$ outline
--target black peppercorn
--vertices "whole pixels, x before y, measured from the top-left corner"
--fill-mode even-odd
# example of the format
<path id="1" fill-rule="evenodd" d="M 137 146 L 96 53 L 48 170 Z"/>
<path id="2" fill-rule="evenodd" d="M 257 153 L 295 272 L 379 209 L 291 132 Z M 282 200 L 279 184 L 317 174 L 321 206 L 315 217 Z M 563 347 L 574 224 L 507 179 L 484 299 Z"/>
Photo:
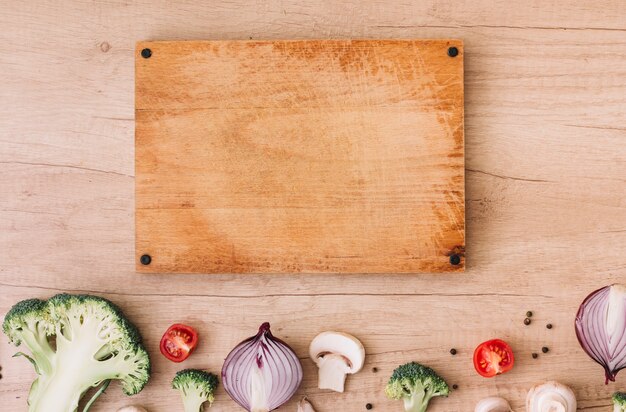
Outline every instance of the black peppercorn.
<path id="1" fill-rule="evenodd" d="M 378 372 L 378 368 L 377 367 L 373 367 L 372 370 L 373 373 L 377 373 Z"/>
<path id="2" fill-rule="evenodd" d="M 526 325 L 530 325 L 531 323 L 531 319 L 527 317 L 527 318 L 524 319 L 524 324 Z"/>
<path id="3" fill-rule="evenodd" d="M 533 316 L 533 312 L 531 311 L 527 311 L 526 313 L 526 317 L 531 317 Z"/>
<path id="4" fill-rule="evenodd" d="M 534 359 L 538 358 L 538 354 L 536 353 L 532 353 L 532 358 Z"/>
<path id="5" fill-rule="evenodd" d="M 365 406 L 366 409 L 369 410 L 373 409 L 373 405 L 371 403 L 367 403 Z"/>
<path id="6" fill-rule="evenodd" d="M 542 351 L 543 353 L 547 353 L 549 350 L 549 348 L 544 346 L 543 348 L 542 346 Z"/>
<path id="7" fill-rule="evenodd" d="M 549 324 L 546 325 L 547 330 L 548 329 L 552 329 L 553 325 L 549 323 Z"/>
<path id="8" fill-rule="evenodd" d="M 453 390 L 457 390 L 458 389 L 458 385 L 457 384 L 453 384 L 452 387 Z"/>
<path id="9" fill-rule="evenodd" d="M 453 349 L 449 349 L 451 350 L 449 351 L 451 355 L 455 355 L 457 354 L 457 350 L 455 348 L 451 348 Z"/>

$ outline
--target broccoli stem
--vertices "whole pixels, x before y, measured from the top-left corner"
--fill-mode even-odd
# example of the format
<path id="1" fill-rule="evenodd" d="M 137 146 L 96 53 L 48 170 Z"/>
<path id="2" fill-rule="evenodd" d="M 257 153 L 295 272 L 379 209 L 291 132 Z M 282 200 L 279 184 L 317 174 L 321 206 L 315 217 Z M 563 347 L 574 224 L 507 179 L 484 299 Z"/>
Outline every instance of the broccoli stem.
<path id="1" fill-rule="evenodd" d="M 414 393 L 410 397 L 404 398 L 404 407 L 406 412 L 425 412 L 429 403 L 424 401 L 423 393 Z"/>
<path id="2" fill-rule="evenodd" d="M 40 382 L 40 385 L 45 385 L 40 388 L 37 396 L 29 406 L 29 412 L 73 412 L 77 410 L 79 401 L 82 395 L 89 387 L 82 387 L 73 383 L 77 380 L 75 375 L 64 373 L 56 374 L 46 381 Z"/>
<path id="3" fill-rule="evenodd" d="M 106 389 L 110 380 L 114 377 L 113 374 L 104 374 L 100 371 L 96 371 L 99 365 L 84 361 L 79 357 L 71 360 L 67 358 L 72 354 L 64 353 L 57 360 L 59 365 L 63 365 L 63 368 L 59 367 L 55 368 L 55 373 L 48 377 L 40 376 L 39 378 L 37 395 L 29 406 L 29 412 L 75 412 L 78 408 L 79 402 L 84 393 L 99 382 L 104 382 L 100 389 L 91 399 L 85 410 L 86 411 L 91 405 Z M 100 373 L 104 378 L 96 377 L 95 373 Z"/>
<path id="4" fill-rule="evenodd" d="M 182 396 L 183 398 L 184 412 L 203 412 L 203 404 L 207 399 L 194 391 L 188 391 L 187 394 Z"/>
<path id="5" fill-rule="evenodd" d="M 73 325 L 71 340 L 69 340 L 58 331 L 56 335 L 57 352 L 51 359 L 51 374 L 40 376 L 36 395 L 29 407 L 29 412 L 76 412 L 80 399 L 87 390 L 101 382 L 115 378 L 123 361 L 117 357 L 103 361 L 97 361 L 94 356 L 103 345 L 103 341 L 96 338 L 98 325 L 96 321 L 85 320 L 82 325 Z"/>
<path id="6" fill-rule="evenodd" d="M 51 360 L 55 354 L 47 340 L 46 332 L 40 326 L 34 326 L 34 329 L 38 330 L 38 334 L 36 335 L 28 329 L 24 329 L 21 334 L 22 339 L 24 343 L 30 350 L 32 355 L 29 360 L 34 358 L 38 374 L 46 374 L 52 372 Z"/>
<path id="7" fill-rule="evenodd" d="M 404 402 L 404 407 L 406 412 L 426 412 L 429 402 L 431 398 L 430 394 L 426 392 L 421 382 L 416 382 L 414 389 L 409 397 L 403 398 Z"/>
<path id="8" fill-rule="evenodd" d="M 91 407 L 98 397 L 102 395 L 106 390 L 111 382 L 111 380 L 106 380 L 100 387 L 98 390 L 91 398 L 87 403 L 83 409 L 83 412 L 88 412 Z"/>

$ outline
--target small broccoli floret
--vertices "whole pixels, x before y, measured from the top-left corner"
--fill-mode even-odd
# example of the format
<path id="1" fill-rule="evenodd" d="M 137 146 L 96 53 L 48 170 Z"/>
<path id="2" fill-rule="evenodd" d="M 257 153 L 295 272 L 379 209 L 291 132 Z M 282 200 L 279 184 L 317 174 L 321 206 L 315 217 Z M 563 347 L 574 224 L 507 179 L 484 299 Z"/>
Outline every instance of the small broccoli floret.
<path id="1" fill-rule="evenodd" d="M 51 322 L 46 302 L 38 299 L 30 299 L 19 302 L 13 306 L 6 315 L 3 324 L 3 331 L 15 346 L 23 344 L 30 349 L 30 355 L 18 351 L 15 356 L 25 356 L 34 366 L 39 376 L 32 383 L 28 398 L 29 405 L 36 398 L 41 386 L 41 381 L 53 372 L 51 361 L 54 355 L 54 351 L 49 342 L 48 336 L 52 333 L 54 328 Z"/>
<path id="2" fill-rule="evenodd" d="M 3 325 L 3 330 L 13 344 L 19 346 L 22 341 L 22 333 L 26 331 L 34 330 L 45 335 L 50 328 L 49 318 L 46 311 L 46 302 L 38 299 L 29 299 L 20 302 L 13 306 L 6 315 Z"/>
<path id="3" fill-rule="evenodd" d="M 415 362 L 410 362 L 395 369 L 385 389 L 387 396 L 392 399 L 403 400 L 404 404 L 404 408 L 406 412 L 423 412 L 427 410 L 428 404 L 431 398 L 438 396 L 448 396 L 449 390 L 447 383 L 432 369 Z"/>
<path id="4" fill-rule="evenodd" d="M 613 394 L 612 398 L 614 405 L 614 412 L 625 412 L 626 410 L 626 392 L 617 392 Z"/>
<path id="5" fill-rule="evenodd" d="M 172 383 L 172 387 L 180 391 L 182 396 L 185 412 L 202 412 L 204 402 L 209 402 L 209 406 L 214 402 L 214 393 L 218 385 L 218 379 L 216 375 L 205 371 L 194 369 L 186 369 L 178 372 L 174 378 Z"/>
<path id="6" fill-rule="evenodd" d="M 75 412 L 82 396 L 89 388 L 107 384 L 111 379 L 120 380 L 124 392 L 128 395 L 136 394 L 143 389 L 150 376 L 150 361 L 137 330 L 124 316 L 119 308 L 107 300 L 96 296 L 60 294 L 46 300 L 30 299 L 18 303 L 7 313 L 3 325 L 4 332 L 17 347 L 22 343 L 30 350 L 31 355 L 25 355 L 34 365 L 39 375 L 32 385 L 28 400 L 30 412 Z"/>

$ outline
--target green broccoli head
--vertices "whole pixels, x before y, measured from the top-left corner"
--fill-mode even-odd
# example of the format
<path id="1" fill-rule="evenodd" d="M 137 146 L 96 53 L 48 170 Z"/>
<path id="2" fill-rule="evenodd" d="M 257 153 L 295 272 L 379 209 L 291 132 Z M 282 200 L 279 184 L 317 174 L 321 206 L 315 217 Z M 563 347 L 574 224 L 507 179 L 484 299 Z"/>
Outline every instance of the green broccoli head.
<path id="1" fill-rule="evenodd" d="M 414 362 L 410 362 L 395 369 L 385 389 L 387 396 L 392 399 L 403 400 L 404 406 L 406 412 L 425 412 L 432 397 L 441 396 L 448 396 L 449 392 L 449 388 L 447 384 L 435 371 L 430 368 Z"/>
<path id="2" fill-rule="evenodd" d="M 97 327 L 96 334 L 103 340 L 103 351 L 113 351 L 120 345 L 139 345 L 142 341 L 138 331 L 126 318 L 120 309 L 108 300 L 96 296 L 60 294 L 48 299 L 48 306 L 52 322 L 55 326 L 55 333 L 71 340 L 73 333 L 87 326 Z M 109 353 L 99 353 L 101 359 Z"/>
<path id="3" fill-rule="evenodd" d="M 89 388 L 103 384 L 113 379 L 119 380 L 126 395 L 136 394 L 143 389 L 150 376 L 150 360 L 147 352 L 141 343 L 141 338 L 136 328 L 128 321 L 119 308 L 107 300 L 96 296 L 59 294 L 46 301 L 31 299 L 19 302 L 7 313 L 3 325 L 4 332 L 16 346 L 24 343 L 31 353 L 28 357 L 40 374 L 31 388 L 29 403 L 31 412 L 47 411 L 70 412 L 75 410 L 81 397 Z"/>
<path id="4" fill-rule="evenodd" d="M 614 405 L 614 412 L 622 412 L 626 411 L 626 392 L 615 392 L 612 397 L 612 398 Z"/>
<path id="5" fill-rule="evenodd" d="M 184 407 L 184 412 L 199 412 L 203 410 L 203 404 L 209 401 L 209 406 L 213 403 L 215 391 L 218 385 L 218 379 L 216 375 L 205 371 L 194 369 L 186 369 L 178 372 L 172 382 L 172 387 L 180 391 L 183 399 Z"/>

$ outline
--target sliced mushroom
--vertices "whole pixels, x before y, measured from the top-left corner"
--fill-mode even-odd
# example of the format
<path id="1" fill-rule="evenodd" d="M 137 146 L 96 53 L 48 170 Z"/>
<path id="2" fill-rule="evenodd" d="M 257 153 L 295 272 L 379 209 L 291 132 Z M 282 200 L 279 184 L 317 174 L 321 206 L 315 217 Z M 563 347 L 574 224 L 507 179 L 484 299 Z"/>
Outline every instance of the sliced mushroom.
<path id="1" fill-rule="evenodd" d="M 307 399 L 305 396 L 298 404 L 298 407 L 297 412 L 315 412 L 315 411 L 311 404 Z"/>
<path id="2" fill-rule="evenodd" d="M 555 381 L 551 381 L 534 386 L 529 392 L 526 399 L 526 406 L 527 412 L 575 412 L 577 407 L 576 397 L 573 391 L 568 387 Z"/>
<path id="3" fill-rule="evenodd" d="M 508 402 L 504 399 L 500 397 L 487 397 L 478 402 L 475 408 L 475 412 L 511 412 L 511 408 Z"/>
<path id="4" fill-rule="evenodd" d="M 319 369 L 318 376 L 318 387 L 321 389 L 329 389 L 338 392 L 343 392 L 346 375 L 356 373 L 362 369 L 365 357 L 365 351 L 363 346 L 359 340 L 349 334 L 338 332 L 327 331 L 320 334 L 314 338 L 310 345 L 309 352 L 311 358 L 317 365 Z"/>
<path id="5" fill-rule="evenodd" d="M 146 412 L 148 411 L 144 408 L 139 406 L 137 406 L 131 405 L 133 406 L 126 406 L 119 409 L 118 410 L 117 412 Z"/>

